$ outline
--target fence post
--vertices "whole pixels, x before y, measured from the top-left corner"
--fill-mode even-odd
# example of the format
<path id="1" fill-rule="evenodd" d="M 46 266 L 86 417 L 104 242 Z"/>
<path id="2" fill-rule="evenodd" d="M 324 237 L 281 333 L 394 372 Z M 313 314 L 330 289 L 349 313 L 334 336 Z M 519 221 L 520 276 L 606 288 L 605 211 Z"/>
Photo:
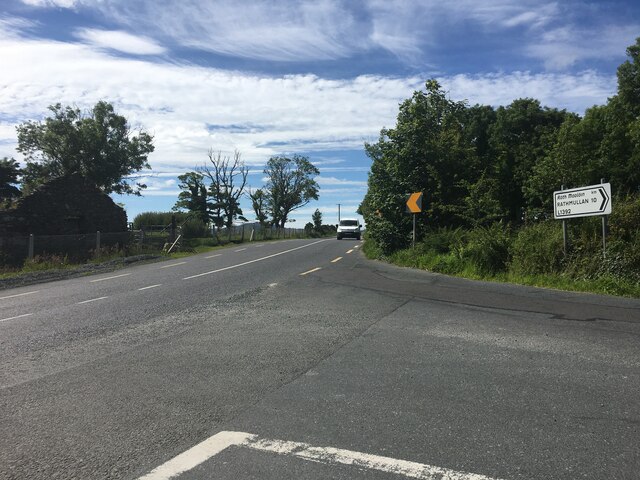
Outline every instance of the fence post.
<path id="1" fill-rule="evenodd" d="M 242 243 L 244 243 L 245 231 L 245 226 L 243 223 L 242 228 L 241 244 Z"/>
<path id="2" fill-rule="evenodd" d="M 29 235 L 28 248 L 28 259 L 31 260 L 33 259 L 34 255 L 34 235 L 32 234 Z"/>
<path id="3" fill-rule="evenodd" d="M 99 252 L 101 245 L 101 233 L 102 232 L 98 231 L 96 233 L 96 252 Z"/>

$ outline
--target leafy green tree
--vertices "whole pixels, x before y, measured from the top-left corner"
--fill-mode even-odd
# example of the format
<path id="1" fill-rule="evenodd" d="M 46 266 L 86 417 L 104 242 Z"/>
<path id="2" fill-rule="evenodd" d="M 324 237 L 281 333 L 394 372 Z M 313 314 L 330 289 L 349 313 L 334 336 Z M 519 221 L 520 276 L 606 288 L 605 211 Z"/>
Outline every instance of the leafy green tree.
<path id="1" fill-rule="evenodd" d="M 497 199 L 501 205 L 503 217 L 508 221 L 517 222 L 522 220 L 527 204 L 525 199 L 524 184 L 532 174 L 534 166 L 546 156 L 547 156 L 555 144 L 560 127 L 569 114 L 563 110 L 542 107 L 537 99 L 518 99 L 506 107 L 498 107 L 496 121 L 492 126 L 490 142 L 495 160 L 494 174 L 497 181 Z"/>
<path id="2" fill-rule="evenodd" d="M 618 85 L 618 95 L 622 103 L 637 119 L 640 115 L 640 37 L 638 37 L 635 44 L 627 48 L 627 54 L 629 59 L 619 66 L 617 71 Z"/>
<path id="3" fill-rule="evenodd" d="M 268 203 L 266 194 L 263 189 L 258 189 L 254 191 L 249 190 L 248 195 L 252 203 L 252 207 L 254 211 L 257 220 L 262 227 L 266 227 L 269 225 L 267 209 L 268 209 Z"/>
<path id="4" fill-rule="evenodd" d="M 150 168 L 146 158 L 154 149 L 151 135 L 142 131 L 137 135 L 132 134 L 126 118 L 115 113 L 113 106 L 109 103 L 100 100 L 89 113 L 83 114 L 78 108 L 64 107 L 60 104 L 50 106 L 51 116 L 42 121 L 29 121 L 18 126 L 18 151 L 24 154 L 27 164 L 24 170 L 23 181 L 28 188 L 32 188 L 53 178 L 75 174 L 79 174 L 90 180 L 107 193 L 111 192 L 138 195 L 147 186 L 135 182 L 130 176 L 144 168 Z"/>
<path id="5" fill-rule="evenodd" d="M 312 220 L 314 227 L 315 230 L 319 232 L 322 230 L 322 214 L 320 210 L 316 209 L 314 213 L 312 215 Z"/>
<path id="6" fill-rule="evenodd" d="M 212 204 L 208 200 L 207 186 L 205 185 L 203 175 L 197 172 L 188 172 L 178 177 L 181 191 L 173 210 L 185 209 L 192 213 L 197 219 L 206 224 L 212 219 Z"/>
<path id="7" fill-rule="evenodd" d="M 272 217 L 272 224 L 283 228 L 291 212 L 307 204 L 313 199 L 317 200 L 319 188 L 315 178 L 320 172 L 306 157 L 298 155 L 292 157 L 280 156 L 271 157 L 267 163 L 264 172 L 267 177 L 267 182 L 265 187 L 268 209 Z"/>
<path id="8" fill-rule="evenodd" d="M 15 159 L 5 157 L 0 160 L 0 207 L 6 206 L 21 195 L 21 190 L 16 186 L 19 182 L 18 178 L 21 174 L 21 170 L 18 163 Z"/>
<path id="9" fill-rule="evenodd" d="M 385 252 L 407 246 L 411 229 L 411 216 L 405 213 L 405 202 L 409 193 L 422 191 L 425 195 L 423 213 L 418 216 L 418 228 L 424 230 L 427 224 L 431 227 L 465 224 L 465 196 L 478 168 L 476 153 L 465 132 L 466 103 L 449 100 L 436 80 L 428 80 L 425 91 L 416 91 L 411 98 L 401 104 L 395 128 L 382 130 L 378 142 L 374 144 L 365 144 L 365 149 L 372 162 L 368 183 L 369 189 L 360 211 L 364 214 L 369 233 Z"/>

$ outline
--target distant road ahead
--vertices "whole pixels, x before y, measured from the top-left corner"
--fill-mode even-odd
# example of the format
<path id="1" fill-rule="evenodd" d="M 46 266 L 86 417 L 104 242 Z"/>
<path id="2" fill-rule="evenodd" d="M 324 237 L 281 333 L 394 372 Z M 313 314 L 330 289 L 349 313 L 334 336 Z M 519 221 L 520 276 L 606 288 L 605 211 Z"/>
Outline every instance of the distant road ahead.
<path id="1" fill-rule="evenodd" d="M 394 267 L 363 259 L 359 242 L 319 239 L 246 244 L 188 258 L 128 268 L 111 273 L 0 291 L 0 478 L 169 478 L 277 479 L 286 478 L 403 478 L 516 479 L 635 478 L 640 469 L 638 393 L 640 389 L 640 301 L 470 281 Z"/>

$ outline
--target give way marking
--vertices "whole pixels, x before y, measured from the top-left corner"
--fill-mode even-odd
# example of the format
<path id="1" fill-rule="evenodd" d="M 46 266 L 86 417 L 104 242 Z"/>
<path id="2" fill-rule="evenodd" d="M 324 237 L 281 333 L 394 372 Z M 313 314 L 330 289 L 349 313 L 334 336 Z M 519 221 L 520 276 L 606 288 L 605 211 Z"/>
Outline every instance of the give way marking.
<path id="1" fill-rule="evenodd" d="M 410 478 L 425 480 L 447 479 L 452 480 L 499 480 L 494 478 L 478 474 L 463 472 L 425 464 L 330 447 L 317 447 L 306 443 L 269 439 L 262 439 L 253 434 L 242 432 L 223 431 L 216 434 L 175 457 L 142 477 L 138 480 L 163 480 L 173 478 L 192 469 L 231 446 L 242 447 L 264 452 L 295 457 L 310 461 L 329 465 L 334 464 L 350 465 L 355 467 L 395 474 Z"/>

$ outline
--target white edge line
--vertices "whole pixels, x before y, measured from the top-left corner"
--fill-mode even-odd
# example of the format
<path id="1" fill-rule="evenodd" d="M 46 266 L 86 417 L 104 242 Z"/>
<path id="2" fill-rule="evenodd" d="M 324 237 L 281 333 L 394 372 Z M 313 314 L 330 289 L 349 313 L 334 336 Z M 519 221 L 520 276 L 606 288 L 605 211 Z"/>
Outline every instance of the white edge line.
<path id="1" fill-rule="evenodd" d="M 322 242 L 329 241 L 325 239 L 326 240 L 321 240 L 305 245 L 273 254 L 263 257 L 245 262 L 227 267 L 186 277 L 183 278 L 183 280 L 187 280 L 228 270 L 236 268 L 271 258 L 314 245 Z"/>
<path id="2" fill-rule="evenodd" d="M 108 296 L 102 296 L 104 297 L 100 297 L 92 299 L 79 302 L 76 303 L 78 304 L 83 304 L 92 302 L 108 298 Z"/>
<path id="3" fill-rule="evenodd" d="M 267 439 L 260 439 L 255 435 L 243 432 L 222 431 L 180 454 L 143 476 L 138 480 L 168 480 L 192 469 L 231 446 L 240 446 L 259 451 L 298 457 L 302 459 L 325 464 L 340 464 L 347 465 L 401 475 L 422 480 L 433 480 L 445 478 L 449 480 L 499 480 L 483 475 L 458 471 L 440 467 L 404 460 L 329 447 L 315 447 L 307 443 Z"/>
<path id="4" fill-rule="evenodd" d="M 126 274 L 122 274 L 114 276 L 109 277 L 90 280 L 90 283 L 93 283 L 108 280 L 122 277 L 127 276 L 132 274 L 130 273 L 124 273 Z"/>
<path id="5" fill-rule="evenodd" d="M 315 272 L 319 270 L 321 270 L 322 267 L 317 267 L 310 270 L 299 274 L 301 276 L 302 276 Z"/>
<path id="6" fill-rule="evenodd" d="M 497 480 L 483 475 L 457 471 L 435 466 L 404 460 L 329 447 L 315 447 L 305 443 L 278 440 L 260 439 L 254 437 L 248 439 L 244 446 L 256 450 L 298 457 L 306 460 L 328 464 L 339 464 L 348 465 L 400 475 L 411 478 L 426 480 L 446 479 L 451 480 Z"/>
<path id="7" fill-rule="evenodd" d="M 27 313 L 29 314 L 24 314 L 16 316 L 3 319 L 0 320 L 0 322 L 3 322 L 16 319 L 25 317 L 33 315 L 32 313 Z"/>
<path id="8" fill-rule="evenodd" d="M 12 298 L 29 295 L 34 294 L 40 292 L 38 291 L 31 291 L 29 292 L 23 293 L 0 297 L 0 300 Z"/>
<path id="9" fill-rule="evenodd" d="M 239 252 L 247 250 L 247 248 L 240 248 L 242 249 L 238 249 L 233 252 Z"/>
<path id="10" fill-rule="evenodd" d="M 221 254 L 215 254 L 213 255 L 204 257 L 207 259 L 213 258 L 216 257 L 223 255 Z"/>
<path id="11" fill-rule="evenodd" d="M 152 285 L 145 287 L 139 288 L 138 290 L 140 291 L 149 289 L 162 286 L 162 284 L 155 284 L 157 285 Z"/>
<path id="12" fill-rule="evenodd" d="M 236 445 L 241 445 L 254 436 L 248 433 L 223 431 L 207 439 L 182 453 L 140 478 L 139 480 L 167 480 L 194 468 L 229 447 Z"/>
<path id="13" fill-rule="evenodd" d="M 162 266 L 161 265 L 160 269 L 173 267 L 176 266 L 182 265 L 187 263 L 185 260 L 184 262 L 180 262 L 168 265 Z"/>
<path id="14" fill-rule="evenodd" d="M 339 257 L 335 258 L 335 259 L 331 261 L 331 263 L 335 263 L 341 260 L 344 257 Z"/>

